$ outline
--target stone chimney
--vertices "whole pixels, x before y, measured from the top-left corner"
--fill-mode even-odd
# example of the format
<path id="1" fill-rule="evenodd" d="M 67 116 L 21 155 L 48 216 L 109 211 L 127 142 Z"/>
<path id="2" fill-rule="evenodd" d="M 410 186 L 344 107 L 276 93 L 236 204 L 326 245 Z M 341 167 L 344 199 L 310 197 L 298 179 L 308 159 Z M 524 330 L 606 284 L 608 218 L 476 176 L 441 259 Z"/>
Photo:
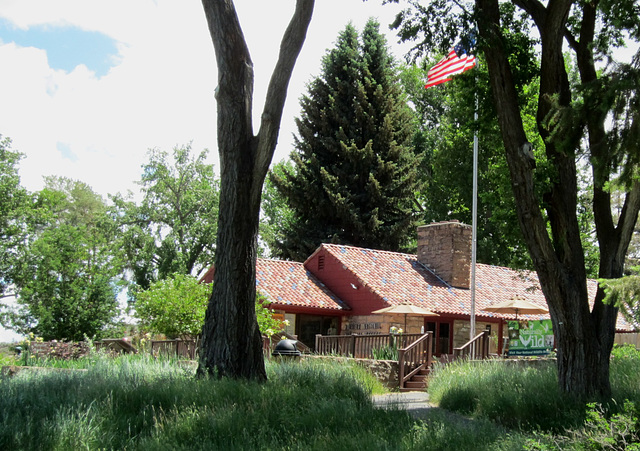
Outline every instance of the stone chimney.
<path id="1" fill-rule="evenodd" d="M 470 288 L 471 253 L 472 245 L 472 227 L 457 221 L 444 221 L 418 227 L 418 238 L 417 255 L 418 261 L 429 268 L 447 283 L 454 287 L 468 289 Z"/>

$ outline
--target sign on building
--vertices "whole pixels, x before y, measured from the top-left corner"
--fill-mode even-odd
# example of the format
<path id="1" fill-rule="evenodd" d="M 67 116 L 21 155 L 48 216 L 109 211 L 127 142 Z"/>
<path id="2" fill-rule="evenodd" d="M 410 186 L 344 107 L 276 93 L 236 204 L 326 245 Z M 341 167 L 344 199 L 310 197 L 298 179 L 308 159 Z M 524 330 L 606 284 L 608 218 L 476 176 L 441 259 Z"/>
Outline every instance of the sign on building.
<path id="1" fill-rule="evenodd" d="M 554 339 L 551 319 L 546 320 L 524 321 L 508 321 L 509 346 L 508 351 L 508 356 L 533 356 L 546 355 L 554 348 Z"/>

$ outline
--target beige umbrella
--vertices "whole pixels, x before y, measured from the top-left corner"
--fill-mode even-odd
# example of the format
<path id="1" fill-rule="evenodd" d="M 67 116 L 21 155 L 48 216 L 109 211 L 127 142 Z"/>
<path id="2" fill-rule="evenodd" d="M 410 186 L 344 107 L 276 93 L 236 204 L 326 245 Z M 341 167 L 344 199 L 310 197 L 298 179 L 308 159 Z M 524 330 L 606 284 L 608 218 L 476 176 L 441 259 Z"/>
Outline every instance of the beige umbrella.
<path id="1" fill-rule="evenodd" d="M 528 301 L 522 296 L 516 295 L 509 300 L 497 303 L 483 309 L 482 310 L 496 313 L 515 313 L 516 321 L 518 314 L 541 314 L 548 313 L 548 309 L 539 306 Z"/>
<path id="2" fill-rule="evenodd" d="M 388 307 L 371 312 L 377 314 L 404 314 L 404 320 L 405 326 L 404 330 L 406 331 L 407 321 L 407 315 L 420 316 L 439 316 L 438 314 L 430 311 L 421 307 L 414 305 L 408 302 L 405 302 L 400 304 Z"/>

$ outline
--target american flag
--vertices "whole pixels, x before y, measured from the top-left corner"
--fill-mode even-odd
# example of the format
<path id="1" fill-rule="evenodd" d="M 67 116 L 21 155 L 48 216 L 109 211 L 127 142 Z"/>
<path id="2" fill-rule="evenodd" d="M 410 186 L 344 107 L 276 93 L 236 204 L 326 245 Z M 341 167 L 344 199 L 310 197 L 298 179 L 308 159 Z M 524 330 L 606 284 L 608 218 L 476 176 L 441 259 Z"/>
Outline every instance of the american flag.
<path id="1" fill-rule="evenodd" d="M 476 59 L 474 55 L 469 55 L 467 49 L 461 44 L 457 44 L 450 52 L 447 56 L 440 61 L 428 71 L 425 89 L 451 80 L 451 77 L 462 73 L 476 66 Z"/>

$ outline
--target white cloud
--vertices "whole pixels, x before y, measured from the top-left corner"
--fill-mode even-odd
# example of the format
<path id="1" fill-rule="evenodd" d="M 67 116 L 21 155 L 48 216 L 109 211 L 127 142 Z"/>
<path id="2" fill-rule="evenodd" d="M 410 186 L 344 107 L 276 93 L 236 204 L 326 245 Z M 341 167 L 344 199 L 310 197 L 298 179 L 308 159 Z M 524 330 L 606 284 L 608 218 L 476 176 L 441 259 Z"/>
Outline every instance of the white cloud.
<path id="1" fill-rule="evenodd" d="M 193 141 L 193 149 L 209 148 L 212 162 L 217 162 L 214 89 L 217 83 L 215 57 L 201 2 L 185 2 L 173 0 L 58 1 L 42 0 L 5 0 L 0 15 L 21 28 L 43 24 L 76 26 L 88 31 L 99 31 L 117 40 L 120 51 L 116 65 L 100 79 L 82 64 L 70 72 L 50 69 L 44 50 L 0 43 L 0 60 L 4 69 L 0 72 L 0 133 L 13 139 L 14 148 L 28 155 L 19 166 L 23 184 L 32 190 L 41 189 L 43 175 L 60 175 L 82 180 L 102 194 L 121 192 L 134 187 L 148 148 L 157 147 L 167 149 Z M 294 130 L 293 119 L 299 112 L 298 99 L 311 77 L 318 74 L 320 61 L 326 49 L 332 47 L 338 33 L 350 20 L 361 30 L 369 15 L 386 14 L 381 27 L 384 32 L 393 15 L 394 8 L 360 0 L 324 0 L 317 2 L 313 20 L 291 82 L 275 161 L 285 158 L 291 150 L 291 134 Z M 278 53 L 280 39 L 293 10 L 295 2 L 257 2 L 253 0 L 236 0 L 238 12 L 252 56 L 256 75 L 254 102 L 256 131 L 266 89 Z"/>

